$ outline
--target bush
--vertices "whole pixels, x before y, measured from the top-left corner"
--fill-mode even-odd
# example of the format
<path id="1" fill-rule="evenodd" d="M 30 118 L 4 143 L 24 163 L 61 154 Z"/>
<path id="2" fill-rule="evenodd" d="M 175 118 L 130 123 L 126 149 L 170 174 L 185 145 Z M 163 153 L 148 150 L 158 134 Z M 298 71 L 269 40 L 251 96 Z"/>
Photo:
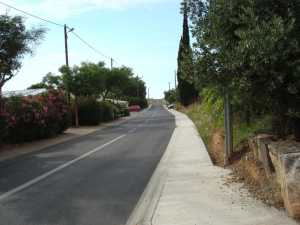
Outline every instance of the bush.
<path id="1" fill-rule="evenodd" d="M 91 97 L 79 97 L 78 102 L 79 124 L 82 126 L 91 126 L 98 125 L 102 122 L 107 122 L 112 121 L 119 118 L 121 114 L 119 107 L 109 102 L 98 102 L 95 98 Z M 74 115 L 74 110 L 73 113 L 73 124 L 75 124 L 74 121 L 75 116 Z"/>
<path id="2" fill-rule="evenodd" d="M 148 107 L 148 103 L 147 99 L 143 98 L 133 97 L 129 99 L 129 104 L 130 106 L 134 105 L 138 105 L 143 109 Z"/>
<path id="3" fill-rule="evenodd" d="M 121 113 L 119 107 L 117 105 L 113 104 L 112 103 L 113 113 L 113 119 L 115 120 L 121 117 Z"/>
<path id="4" fill-rule="evenodd" d="M 70 115 L 64 94 L 56 91 L 49 91 L 48 93 L 40 96 L 20 97 L 11 97 L 4 100 L 4 111 L 1 115 L 0 123 L 1 129 L 1 134 L 3 130 L 2 140 L 6 142 L 18 143 L 51 137 L 61 133 L 69 127 L 70 123 Z"/>
<path id="5" fill-rule="evenodd" d="M 78 110 L 79 120 L 79 124 L 83 126 L 91 126 L 100 124 L 100 123 L 102 120 L 103 114 L 102 116 L 101 104 L 94 98 L 87 97 L 83 97 L 78 99 Z"/>
<path id="6" fill-rule="evenodd" d="M 115 119 L 115 113 L 117 113 L 117 110 L 116 110 L 114 105 L 112 103 L 108 102 L 101 102 L 100 104 L 100 108 L 102 112 L 102 117 L 101 121 L 103 122 L 107 122 L 111 121 Z"/>
<path id="7" fill-rule="evenodd" d="M 7 134 L 7 129 L 8 123 L 6 122 L 8 122 L 6 118 L 7 118 L 7 116 L 5 112 L 0 112 L 0 144 L 2 143 L 4 138 Z"/>

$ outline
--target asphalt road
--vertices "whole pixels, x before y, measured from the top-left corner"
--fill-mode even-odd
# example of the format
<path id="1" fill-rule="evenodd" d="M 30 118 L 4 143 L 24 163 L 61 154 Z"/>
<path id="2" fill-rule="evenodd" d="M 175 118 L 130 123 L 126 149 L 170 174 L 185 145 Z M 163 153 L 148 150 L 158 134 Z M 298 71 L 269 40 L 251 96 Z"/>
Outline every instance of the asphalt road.
<path id="1" fill-rule="evenodd" d="M 134 118 L 129 120 L 124 123 L 101 130 L 86 136 L 47 148 L 39 152 L 33 153 L 0 163 L 0 225 L 120 225 L 125 224 L 144 190 L 165 150 L 175 127 L 174 117 L 160 106 L 153 106 L 151 109 Z"/>

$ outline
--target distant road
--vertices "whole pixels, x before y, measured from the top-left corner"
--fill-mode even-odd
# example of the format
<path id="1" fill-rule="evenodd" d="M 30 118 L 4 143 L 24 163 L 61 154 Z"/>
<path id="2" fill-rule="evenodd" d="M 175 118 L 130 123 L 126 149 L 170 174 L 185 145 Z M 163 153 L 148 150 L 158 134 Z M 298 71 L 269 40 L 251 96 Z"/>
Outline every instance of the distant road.
<path id="1" fill-rule="evenodd" d="M 166 148 L 175 127 L 174 117 L 161 106 L 154 106 L 136 118 L 131 119 L 120 125 L 106 128 L 84 137 L 47 148 L 42 151 L 30 154 L 0 163 L 0 225 L 121 225 L 125 224 L 129 216 L 137 203 Z"/>

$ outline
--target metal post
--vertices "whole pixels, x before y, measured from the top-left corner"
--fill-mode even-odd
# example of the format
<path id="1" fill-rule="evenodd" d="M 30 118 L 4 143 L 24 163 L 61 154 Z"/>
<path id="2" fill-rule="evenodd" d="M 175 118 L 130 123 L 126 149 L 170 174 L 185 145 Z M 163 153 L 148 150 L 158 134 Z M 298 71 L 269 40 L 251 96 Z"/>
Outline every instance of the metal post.
<path id="1" fill-rule="evenodd" d="M 225 131 L 225 147 L 224 162 L 224 166 L 225 166 L 229 165 L 229 161 L 231 156 L 232 156 L 233 150 L 233 142 L 232 125 L 231 110 L 230 103 L 230 99 L 229 94 L 226 90 L 226 92 L 224 96 L 224 113 Z"/>

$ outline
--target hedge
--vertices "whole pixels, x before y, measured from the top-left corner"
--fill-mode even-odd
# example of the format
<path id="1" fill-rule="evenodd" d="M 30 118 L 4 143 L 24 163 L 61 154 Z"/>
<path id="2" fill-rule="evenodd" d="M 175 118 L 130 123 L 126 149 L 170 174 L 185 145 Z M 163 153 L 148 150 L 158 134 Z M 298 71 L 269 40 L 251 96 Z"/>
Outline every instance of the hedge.
<path id="1" fill-rule="evenodd" d="M 82 126 L 91 126 L 100 124 L 102 122 L 107 122 L 112 121 L 119 118 L 122 114 L 120 108 L 112 103 L 108 102 L 98 102 L 95 98 L 91 97 L 80 97 L 78 100 L 79 123 Z M 126 112 L 125 113 L 127 116 Z"/>
<path id="2" fill-rule="evenodd" d="M 148 103 L 147 99 L 143 98 L 136 97 L 132 97 L 128 99 L 129 103 L 130 106 L 134 105 L 138 105 L 143 109 L 148 107 Z"/>
<path id="3" fill-rule="evenodd" d="M 103 116 L 102 113 L 103 113 L 100 109 L 100 104 L 96 99 L 92 98 L 83 98 L 83 97 L 78 99 L 78 106 L 79 124 L 82 126 L 89 126 L 98 125 L 101 121 Z"/>
<path id="4" fill-rule="evenodd" d="M 38 96 L 31 96 L 27 97 L 17 96 L 3 99 L 3 109 L 0 115 L 0 125 L 1 135 L 0 137 L 2 142 L 17 143 L 52 137 L 64 132 L 70 126 L 70 114 L 67 103 L 65 99 L 64 93 L 56 91 L 49 91 L 49 93 Z"/>

